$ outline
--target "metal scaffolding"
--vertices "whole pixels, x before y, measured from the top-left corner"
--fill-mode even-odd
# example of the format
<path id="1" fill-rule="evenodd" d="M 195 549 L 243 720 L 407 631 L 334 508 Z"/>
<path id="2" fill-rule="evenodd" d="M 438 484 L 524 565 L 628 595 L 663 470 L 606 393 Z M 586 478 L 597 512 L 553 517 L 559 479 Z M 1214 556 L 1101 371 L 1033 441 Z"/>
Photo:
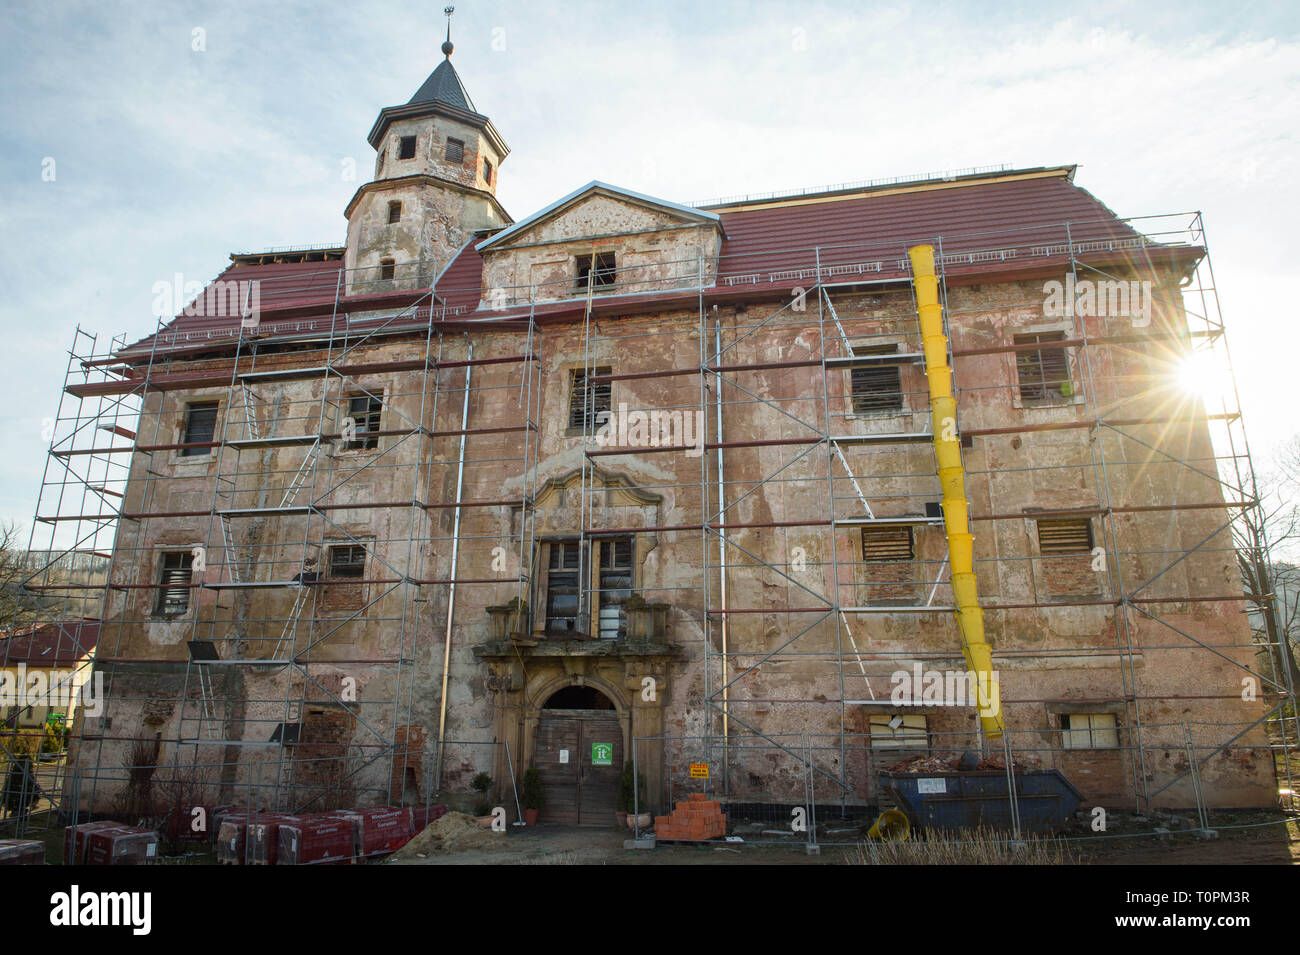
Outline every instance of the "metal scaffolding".
<path id="1" fill-rule="evenodd" d="M 172 679 L 175 731 L 144 742 L 166 750 L 172 778 L 202 771 L 268 809 L 322 808 L 339 792 L 401 802 L 410 764 L 420 759 L 424 793 L 441 788 L 459 587 L 515 603 L 530 634 L 543 612 L 535 512 L 540 480 L 564 477 L 539 452 L 544 430 L 565 424 L 540 415 L 547 368 L 569 363 L 581 372 L 578 618 L 602 606 L 589 542 L 625 536 L 667 544 L 676 573 L 633 585 L 637 598 L 667 604 L 679 643 L 698 645 L 702 693 L 696 702 L 704 758 L 719 761 L 724 793 L 754 793 L 767 785 L 744 755 L 765 746 L 808 791 L 829 784 L 840 807 L 875 803 L 872 715 L 897 712 L 882 685 L 904 660 L 944 666 L 960 656 L 945 542 L 942 547 L 928 395 L 916 376 L 924 360 L 906 245 L 866 243 L 671 261 L 658 278 L 621 270 L 598 290 L 594 267 L 581 294 L 547 283 L 495 290 L 490 310 L 453 308 L 436 263 L 414 263 L 410 277 L 326 267 L 299 275 L 285 297 L 334 285 L 331 317 L 239 327 L 234 336 L 160 328 L 143 349 L 116 338 L 103 350 L 77 330 L 35 517 L 50 554 L 97 553 L 109 562 L 104 583 L 72 585 L 54 576 L 55 559 L 28 578 L 24 594 L 56 623 L 49 598 L 75 599 L 79 616 L 99 621 L 95 666 L 110 701 L 149 708 Z M 1270 594 L 1246 594 L 1222 578 L 1238 557 L 1230 532 L 1261 508 L 1234 386 L 1211 408 L 1189 399 L 1164 405 L 1150 365 L 1203 351 L 1230 368 L 1200 214 L 1128 221 L 1133 237 L 1075 242 L 1069 222 L 975 236 L 916 236 L 935 247 L 983 599 L 1000 666 L 1029 655 L 1117 673 L 1117 695 L 1007 698 L 1008 730 L 1049 761 L 1067 753 L 1062 726 L 1020 722 L 1029 708 L 1064 702 L 1121 708 L 1118 750 L 1138 809 L 1177 786 L 1201 799 L 1199 769 L 1221 752 L 1256 748 L 1262 726 L 1287 791 L 1298 730 L 1285 636 L 1223 644 L 1186 623 L 1201 605 L 1273 613 Z M 1123 328 L 1074 315 L 1028 343 L 1009 340 L 987 317 L 1042 314 L 1042 295 L 1023 273 L 1120 282 L 1168 274 L 1188 262 L 1182 285 L 1159 285 L 1151 322 Z M 1249 719 L 1172 720 L 1160 707 L 1174 700 L 1213 705 L 1224 697 L 1143 685 L 1144 655 L 1192 652 L 1254 678 L 1261 706 Z M 140 739 L 87 717 L 71 746 L 78 798 L 95 807 L 98 787 L 126 781 L 123 747 Z M 1009 543 L 1029 520 L 1093 520 L 1097 538 L 1068 566 Z M 664 504 L 660 524 L 611 525 L 602 503 L 613 483 Z M 1046 442 L 1066 435 L 1060 462 L 1014 467 L 990 458 L 989 441 Z M 632 444 L 607 441 L 610 417 L 631 413 L 674 424 L 676 438 Z M 349 288 L 400 280 L 413 299 L 399 307 L 349 314 Z M 210 440 L 188 440 L 175 429 L 197 394 L 220 407 Z M 465 575 L 462 551 L 501 545 L 516 558 L 506 573 Z M 1030 392 L 1017 387 L 1017 362 L 1043 369 L 1045 349 L 1066 354 L 1065 370 Z M 164 587 L 156 567 L 162 547 L 192 551 L 190 583 Z M 1063 610 L 1085 608 L 1094 631 L 1065 639 L 1049 625 Z M 1190 723 L 1198 727 L 1187 766 L 1160 756 Z M 867 559 L 863 535 L 904 542 L 898 560 Z M 1022 482 L 1070 503 L 1026 511 Z M 986 742 L 948 727 L 932 732 L 947 750 Z M 345 728 L 318 739 L 310 710 L 339 715 Z M 899 375 L 886 403 L 869 400 L 880 368 Z M 808 694 L 780 693 L 765 674 L 785 671 Z M 161 600 L 180 589 L 188 613 L 169 621 Z M 628 296 L 662 297 L 658 310 L 626 308 Z M 141 654 L 146 625 L 155 644 L 188 650 Z M 1078 582 L 1083 559 L 1093 575 L 1072 594 L 1052 581 Z M 601 394 L 655 394 L 601 408 Z M 436 740 L 417 742 L 415 726 L 436 726 Z M 944 253 L 955 238 L 985 251 Z M 979 284 L 1000 263 L 1001 285 Z M 205 523 L 199 540 L 176 536 Z"/>

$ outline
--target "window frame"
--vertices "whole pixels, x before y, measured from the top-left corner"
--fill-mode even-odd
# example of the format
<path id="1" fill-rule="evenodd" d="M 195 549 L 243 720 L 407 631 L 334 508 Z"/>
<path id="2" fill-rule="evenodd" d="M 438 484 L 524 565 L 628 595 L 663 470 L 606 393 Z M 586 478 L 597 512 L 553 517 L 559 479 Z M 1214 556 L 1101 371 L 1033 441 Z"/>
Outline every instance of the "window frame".
<path id="1" fill-rule="evenodd" d="M 1060 716 L 1062 749 L 1074 751 L 1093 751 L 1116 750 L 1120 748 L 1119 737 L 1120 726 L 1115 713 L 1062 713 Z M 1098 718 L 1109 719 L 1111 725 L 1095 726 L 1095 722 Z M 1086 726 L 1074 726 L 1076 720 L 1086 722 Z M 1081 744 L 1080 739 L 1087 739 Z"/>
<path id="2" fill-rule="evenodd" d="M 171 619 L 181 617 L 188 613 L 191 605 L 191 592 L 193 580 L 193 550 L 165 550 L 160 554 L 159 563 L 157 593 L 154 604 L 154 617 Z M 184 595 L 184 604 L 176 607 L 171 601 L 175 598 L 169 597 L 169 593 Z M 184 586 L 174 580 L 184 579 Z M 175 566 L 167 565 L 175 559 Z M 172 575 L 177 575 L 173 581 Z"/>
<path id="3" fill-rule="evenodd" d="M 403 161 L 408 161 L 417 158 L 418 150 L 418 135 L 400 135 L 398 145 L 398 160 Z M 409 155 L 406 153 L 409 145 Z"/>
<path id="4" fill-rule="evenodd" d="M 379 433 L 382 429 L 382 418 L 385 405 L 383 391 L 376 392 L 364 391 L 347 392 L 343 397 L 346 402 L 345 417 L 352 417 L 356 425 L 355 438 L 344 442 L 343 451 L 362 451 L 379 450 Z M 357 401 L 365 401 L 365 407 L 359 411 L 353 409 Z"/>
<path id="5" fill-rule="evenodd" d="M 849 393 L 851 413 L 855 416 L 877 416 L 902 414 L 908 411 L 902 386 L 902 373 L 903 361 L 873 360 L 864 365 L 850 367 L 849 372 Z M 898 348 L 896 344 L 851 346 L 854 357 L 898 356 Z M 892 388 L 873 392 L 861 387 L 869 376 L 879 375 L 884 372 L 892 378 Z M 891 400 L 890 406 L 867 406 L 867 401 L 878 401 L 884 395 Z M 891 403 L 896 396 L 896 407 Z"/>
<path id="6" fill-rule="evenodd" d="M 444 149 L 444 158 L 447 162 L 452 164 L 463 165 L 465 153 L 465 141 L 454 137 L 447 137 Z M 455 150 L 456 154 L 453 158 L 453 144 L 455 144 Z"/>
<path id="7" fill-rule="evenodd" d="M 1096 545 L 1091 519 L 1086 517 L 1079 518 L 1039 518 L 1035 520 L 1035 529 L 1039 555 L 1046 558 L 1055 558 L 1086 555 L 1090 555 Z M 1072 545 L 1069 540 L 1059 541 L 1044 541 L 1044 525 L 1048 525 L 1049 537 L 1053 535 L 1053 526 L 1063 532 L 1068 525 L 1082 525 L 1087 537 L 1086 545 Z"/>
<path id="8" fill-rule="evenodd" d="M 327 545 L 327 577 L 333 583 L 348 581 L 364 581 L 366 576 L 366 567 L 370 556 L 369 549 L 366 545 L 353 542 L 341 542 Z M 355 566 L 356 573 L 349 572 L 341 574 L 336 572 L 341 563 L 336 558 L 337 552 L 349 550 L 351 559 L 343 565 L 351 567 Z M 354 554 L 357 550 L 361 552 L 359 564 Z"/>
<path id="9" fill-rule="evenodd" d="M 584 293 L 588 290 L 587 277 L 594 276 L 590 286 L 593 291 L 599 288 L 607 289 L 617 286 L 617 255 L 615 251 L 610 250 L 602 252 L 588 253 L 575 255 L 575 285 L 576 291 Z"/>
<path id="10" fill-rule="evenodd" d="M 1014 334 L 1012 344 L 1018 347 L 1013 352 L 1016 376 L 1016 397 L 1022 405 L 1031 407 L 1063 404 L 1072 402 L 1076 396 L 1072 374 L 1070 348 L 1064 345 L 1053 347 L 1050 343 L 1066 341 L 1065 329 L 1023 332 Z M 1045 362 L 1045 353 L 1051 356 L 1054 365 L 1059 352 L 1060 378 L 1050 377 Z M 1065 394 L 1059 389 L 1067 384 L 1071 393 Z M 1028 345 L 1049 346 L 1034 348 L 1019 348 Z M 1033 372 L 1037 377 L 1027 377 L 1027 372 Z"/>
<path id="11" fill-rule="evenodd" d="M 184 419 L 182 423 L 179 443 L 183 444 L 217 442 L 217 427 L 220 411 L 220 401 L 190 401 L 186 406 Z M 193 433 L 195 412 L 210 412 L 212 416 L 211 431 L 206 438 Z M 209 457 L 212 453 L 212 447 L 189 448 L 185 447 L 177 449 L 179 457 Z"/>
<path id="12" fill-rule="evenodd" d="M 927 717 L 923 714 L 905 713 L 889 713 L 887 714 L 869 714 L 867 724 L 868 748 L 872 751 L 909 750 L 929 750 L 929 730 Z M 887 725 L 896 716 L 901 718 L 903 723 L 896 731 Z M 889 732 L 888 736 L 876 732 L 876 727 Z"/>
<path id="13" fill-rule="evenodd" d="M 885 563 L 894 564 L 916 562 L 916 537 L 913 526 L 909 524 L 887 524 L 875 527 L 867 526 L 861 527 L 861 561 L 866 564 Z M 882 556 L 868 556 L 869 535 L 884 535 L 890 532 L 907 532 L 907 557 L 890 555 Z"/>
<path id="14" fill-rule="evenodd" d="M 613 409 L 612 394 L 612 381 L 596 382 L 589 389 L 587 384 L 588 370 L 584 367 L 570 368 L 566 426 L 566 436 L 583 435 L 588 429 L 593 432 L 601 426 L 599 415 L 603 412 L 612 414 Z M 612 366 L 597 366 L 590 370 L 591 377 L 597 377 L 612 374 Z"/>
<path id="15" fill-rule="evenodd" d="M 388 213 L 387 224 L 395 224 L 401 222 L 403 207 L 403 203 L 399 200 L 390 200 L 388 203 Z"/>

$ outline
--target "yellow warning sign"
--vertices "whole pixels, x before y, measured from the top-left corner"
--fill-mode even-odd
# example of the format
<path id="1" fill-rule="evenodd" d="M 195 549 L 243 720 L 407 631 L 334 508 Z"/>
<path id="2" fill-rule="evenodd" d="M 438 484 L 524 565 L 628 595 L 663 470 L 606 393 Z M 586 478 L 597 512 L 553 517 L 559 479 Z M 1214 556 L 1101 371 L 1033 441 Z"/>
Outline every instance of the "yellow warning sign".
<path id="1" fill-rule="evenodd" d="M 707 763 L 690 763 L 690 778 L 709 779 L 709 767 Z"/>

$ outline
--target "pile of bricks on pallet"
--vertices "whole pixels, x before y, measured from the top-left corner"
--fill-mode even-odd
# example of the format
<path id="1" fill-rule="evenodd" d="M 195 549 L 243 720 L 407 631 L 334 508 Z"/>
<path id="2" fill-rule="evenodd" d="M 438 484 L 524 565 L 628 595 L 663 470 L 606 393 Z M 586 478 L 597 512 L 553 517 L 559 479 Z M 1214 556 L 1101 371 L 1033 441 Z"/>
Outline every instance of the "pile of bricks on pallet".
<path id="1" fill-rule="evenodd" d="M 655 817 L 655 835 L 658 840 L 701 841 L 724 836 L 727 828 L 726 815 L 722 812 L 720 802 L 708 800 L 706 794 L 692 793 L 686 801 L 678 802 L 670 815 Z"/>
<path id="2" fill-rule="evenodd" d="M 26 840 L 0 839 L 0 865 L 45 865 L 45 851 L 44 844 L 38 841 Z"/>
<path id="3" fill-rule="evenodd" d="M 148 829 L 127 826 L 113 821 L 88 822 L 76 828 L 74 839 L 71 826 L 65 831 L 65 863 L 79 865 L 134 865 L 150 863 L 157 859 L 159 839 L 156 833 Z"/>

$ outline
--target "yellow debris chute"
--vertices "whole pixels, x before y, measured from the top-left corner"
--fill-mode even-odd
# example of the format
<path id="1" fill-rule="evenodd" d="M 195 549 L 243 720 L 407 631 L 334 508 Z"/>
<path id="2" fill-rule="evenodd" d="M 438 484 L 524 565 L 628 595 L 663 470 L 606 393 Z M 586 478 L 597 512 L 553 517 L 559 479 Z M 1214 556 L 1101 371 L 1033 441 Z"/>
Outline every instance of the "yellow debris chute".
<path id="1" fill-rule="evenodd" d="M 942 493 L 942 509 L 948 545 L 957 620 L 961 631 L 964 655 L 977 689 L 981 724 L 986 738 L 1000 738 L 1004 730 L 998 683 L 991 661 L 991 647 L 986 641 L 973 564 L 973 535 L 969 532 L 968 505 L 956 418 L 956 401 L 952 392 L 952 373 L 947 361 L 947 338 L 944 331 L 932 245 L 921 245 L 909 249 L 932 412 L 933 443 Z"/>

